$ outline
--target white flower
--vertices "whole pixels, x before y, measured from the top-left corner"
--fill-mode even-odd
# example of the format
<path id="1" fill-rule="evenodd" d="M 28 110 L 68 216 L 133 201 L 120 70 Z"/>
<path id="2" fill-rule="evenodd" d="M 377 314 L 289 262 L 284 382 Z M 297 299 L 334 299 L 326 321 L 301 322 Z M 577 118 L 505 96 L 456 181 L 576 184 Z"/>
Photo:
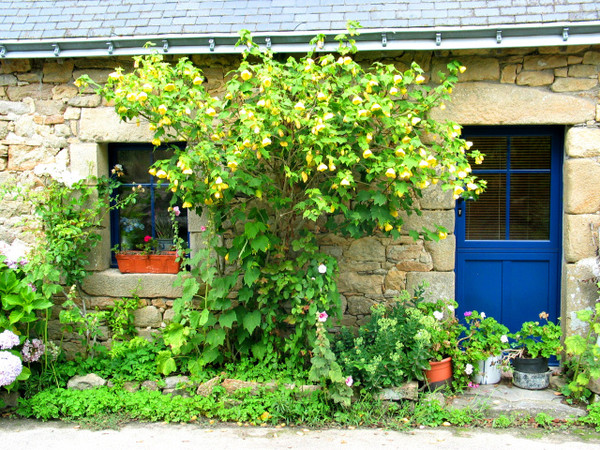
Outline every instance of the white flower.
<path id="1" fill-rule="evenodd" d="M 7 351 L 2 351 L 0 354 L 0 386 L 7 386 L 13 383 L 21 373 L 23 368 L 22 363 L 20 358 Z"/>
<path id="2" fill-rule="evenodd" d="M 351 387 L 353 384 L 353 380 L 352 376 L 348 376 L 345 381 L 346 385 L 349 387 Z"/>
<path id="3" fill-rule="evenodd" d="M 508 337 L 506 335 L 502 335 L 500 339 L 502 343 L 508 343 Z"/>
<path id="4" fill-rule="evenodd" d="M 26 243 L 18 239 L 16 239 L 10 244 L 0 240 L 0 254 L 3 254 L 10 261 L 16 262 L 22 259 L 25 259 L 27 254 L 30 250 L 30 246 Z"/>
<path id="5" fill-rule="evenodd" d="M 6 350 L 18 345 L 20 341 L 18 336 L 10 330 L 4 330 L 0 335 L 0 350 Z"/>
<path id="6" fill-rule="evenodd" d="M 455 309 L 453 305 L 447 305 L 449 311 L 454 312 Z"/>
<path id="7" fill-rule="evenodd" d="M 467 364 L 465 368 L 465 372 L 468 376 L 469 375 L 473 373 L 473 366 L 471 364 Z"/>
<path id="8" fill-rule="evenodd" d="M 327 272 L 327 268 L 324 264 L 320 264 L 318 268 L 318 272 L 322 274 L 325 274 Z"/>
<path id="9" fill-rule="evenodd" d="M 482 311 L 480 315 L 481 319 L 485 319 L 486 318 L 486 314 L 483 312 Z"/>
<path id="10" fill-rule="evenodd" d="M 437 320 L 442 320 L 443 318 L 443 313 L 439 311 L 435 311 L 434 310 L 433 315 Z"/>

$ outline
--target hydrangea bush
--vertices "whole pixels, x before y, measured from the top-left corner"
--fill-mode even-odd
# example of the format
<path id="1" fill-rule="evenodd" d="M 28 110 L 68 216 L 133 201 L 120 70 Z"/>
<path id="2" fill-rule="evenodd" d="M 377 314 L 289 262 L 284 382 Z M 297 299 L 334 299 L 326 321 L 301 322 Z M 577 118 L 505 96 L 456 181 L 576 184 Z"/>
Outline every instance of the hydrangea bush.
<path id="1" fill-rule="evenodd" d="M 170 65 L 158 52 L 135 58 L 134 71 L 126 74 L 119 68 L 96 91 L 113 103 L 121 119 L 148 122 L 155 146 L 174 141 L 186 141 L 186 149 L 174 147 L 173 158 L 156 162 L 149 172 L 165 182 L 183 207 L 208 213 L 217 261 L 204 266 L 202 251 L 191 261 L 192 273 L 209 285 L 201 312 L 189 308 L 200 287 L 192 276 L 184 282 L 184 297 L 177 303 L 175 320 L 164 332 L 172 354 L 164 354 L 163 367 L 171 371 L 182 354 L 199 352 L 193 368 L 214 361 L 252 355 L 260 359 L 290 358 L 305 362 L 315 337 L 316 311 L 335 311 L 340 306 L 335 281 L 337 267 L 335 259 L 320 252 L 315 236 L 323 230 L 356 237 L 378 233 L 398 238 L 403 232 L 403 211 L 419 213 L 417 200 L 424 190 L 436 185 L 458 197 L 475 197 L 485 185 L 472 175 L 469 158 L 480 163 L 483 156 L 460 137 L 461 128 L 457 123 L 432 121 L 428 113 L 448 101 L 459 72 L 466 68 L 453 61 L 437 86 L 428 86 L 422 69 L 415 63 L 402 72 L 392 65 L 376 63 L 367 70 L 353 59 L 355 28 L 351 28 L 348 35 L 339 35 L 339 55 L 312 52 L 300 58 L 283 58 L 261 50 L 246 30 L 241 32 L 240 45 L 245 47 L 239 67 L 228 75 L 223 94 L 216 98 L 205 89 L 203 73 L 185 57 Z M 414 237 L 438 240 L 446 237 L 448 230 L 440 228 L 407 231 Z M 323 35 L 312 40 L 317 50 L 322 44 Z M 92 82 L 88 76 L 77 81 L 82 87 Z"/>

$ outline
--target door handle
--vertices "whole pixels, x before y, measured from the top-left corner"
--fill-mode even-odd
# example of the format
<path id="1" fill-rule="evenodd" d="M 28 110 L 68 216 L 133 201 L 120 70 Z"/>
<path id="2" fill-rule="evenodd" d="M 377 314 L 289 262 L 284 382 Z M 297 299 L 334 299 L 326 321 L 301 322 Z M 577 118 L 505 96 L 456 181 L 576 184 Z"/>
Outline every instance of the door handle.
<path id="1" fill-rule="evenodd" d="M 458 217 L 462 217 L 465 205 L 465 202 L 463 198 L 459 198 L 457 201 L 457 213 Z"/>

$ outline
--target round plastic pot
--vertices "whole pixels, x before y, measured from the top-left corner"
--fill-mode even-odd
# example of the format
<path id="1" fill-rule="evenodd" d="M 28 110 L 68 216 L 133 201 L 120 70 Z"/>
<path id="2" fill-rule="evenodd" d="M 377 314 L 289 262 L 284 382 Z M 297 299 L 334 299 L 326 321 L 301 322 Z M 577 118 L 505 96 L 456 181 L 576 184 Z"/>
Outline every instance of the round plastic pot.
<path id="1" fill-rule="evenodd" d="M 518 371 L 524 373 L 545 373 L 548 369 L 548 358 L 514 358 L 511 363 L 515 371 Z"/>

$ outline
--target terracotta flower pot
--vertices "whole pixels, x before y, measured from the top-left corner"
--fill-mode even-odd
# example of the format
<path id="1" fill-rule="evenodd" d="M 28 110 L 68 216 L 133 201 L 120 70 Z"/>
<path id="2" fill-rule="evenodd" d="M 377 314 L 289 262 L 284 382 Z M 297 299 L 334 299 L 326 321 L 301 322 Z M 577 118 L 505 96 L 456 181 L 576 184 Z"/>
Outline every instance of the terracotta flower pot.
<path id="1" fill-rule="evenodd" d="M 430 389 L 434 389 L 445 386 L 452 381 L 452 361 L 450 356 L 440 361 L 431 361 L 430 363 L 431 369 L 425 371 L 426 380 L 428 385 Z"/>
<path id="2" fill-rule="evenodd" d="M 135 251 L 130 253 L 121 253 L 116 255 L 118 266 L 121 273 L 152 273 L 175 274 L 179 272 L 180 268 L 180 263 L 176 261 L 177 256 L 176 252 L 166 252 L 162 254 L 145 255 Z"/>

